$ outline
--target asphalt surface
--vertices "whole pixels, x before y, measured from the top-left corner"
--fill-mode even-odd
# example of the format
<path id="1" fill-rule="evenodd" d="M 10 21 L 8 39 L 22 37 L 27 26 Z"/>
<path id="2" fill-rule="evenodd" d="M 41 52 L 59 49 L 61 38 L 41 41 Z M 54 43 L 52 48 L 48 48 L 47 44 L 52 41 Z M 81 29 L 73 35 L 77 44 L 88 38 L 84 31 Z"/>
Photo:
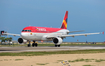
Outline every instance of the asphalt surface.
<path id="1" fill-rule="evenodd" d="M 80 50 L 93 49 L 105 49 L 105 45 L 101 46 L 63 46 L 59 47 L 49 46 L 35 47 L 0 47 L 0 52 L 33 52 L 46 51 L 59 51 L 72 50 Z"/>

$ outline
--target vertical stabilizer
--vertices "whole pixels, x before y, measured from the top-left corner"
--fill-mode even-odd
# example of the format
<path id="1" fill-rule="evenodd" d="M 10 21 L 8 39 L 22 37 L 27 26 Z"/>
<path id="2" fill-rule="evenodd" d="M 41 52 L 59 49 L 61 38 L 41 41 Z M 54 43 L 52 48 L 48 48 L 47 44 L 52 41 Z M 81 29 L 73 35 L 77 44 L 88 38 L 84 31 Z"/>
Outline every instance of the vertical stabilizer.
<path id="1" fill-rule="evenodd" d="M 61 29 L 67 29 L 67 23 L 68 15 L 68 11 L 66 11 L 63 21 L 61 27 Z"/>

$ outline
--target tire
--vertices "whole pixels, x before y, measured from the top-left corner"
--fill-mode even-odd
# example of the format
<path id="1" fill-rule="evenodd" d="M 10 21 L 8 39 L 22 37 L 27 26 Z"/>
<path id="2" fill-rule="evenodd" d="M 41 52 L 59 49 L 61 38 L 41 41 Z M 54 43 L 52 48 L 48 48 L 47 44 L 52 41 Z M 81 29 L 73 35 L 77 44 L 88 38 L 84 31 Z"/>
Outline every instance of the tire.
<path id="1" fill-rule="evenodd" d="M 57 46 L 60 47 L 60 45 Z"/>
<path id="2" fill-rule="evenodd" d="M 38 46 L 36 42 L 35 44 L 36 48 Z"/>
<path id="3" fill-rule="evenodd" d="M 33 43 L 32 46 L 33 48 L 35 45 L 35 43 Z"/>
<path id="4" fill-rule="evenodd" d="M 57 45 L 54 46 L 57 47 Z"/>
<path id="5" fill-rule="evenodd" d="M 31 44 L 26 45 L 29 47 L 31 47 Z"/>

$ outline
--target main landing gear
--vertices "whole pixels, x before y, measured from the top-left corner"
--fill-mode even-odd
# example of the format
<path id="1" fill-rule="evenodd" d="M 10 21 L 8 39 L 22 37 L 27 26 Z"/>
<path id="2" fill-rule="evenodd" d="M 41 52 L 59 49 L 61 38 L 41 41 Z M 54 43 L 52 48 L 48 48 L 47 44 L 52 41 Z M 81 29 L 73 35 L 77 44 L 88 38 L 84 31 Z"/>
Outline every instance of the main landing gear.
<path id="1" fill-rule="evenodd" d="M 32 46 L 33 48 L 34 46 L 37 47 L 37 42 L 36 44 L 34 40 Z"/>
<path id="2" fill-rule="evenodd" d="M 55 47 L 60 47 L 60 45 L 55 45 Z"/>
<path id="3" fill-rule="evenodd" d="M 34 46 L 37 47 L 38 46 L 36 42 L 35 44 L 35 41 L 33 41 L 32 46 L 33 48 Z M 29 42 L 30 43 L 26 46 L 31 47 L 30 40 Z"/>

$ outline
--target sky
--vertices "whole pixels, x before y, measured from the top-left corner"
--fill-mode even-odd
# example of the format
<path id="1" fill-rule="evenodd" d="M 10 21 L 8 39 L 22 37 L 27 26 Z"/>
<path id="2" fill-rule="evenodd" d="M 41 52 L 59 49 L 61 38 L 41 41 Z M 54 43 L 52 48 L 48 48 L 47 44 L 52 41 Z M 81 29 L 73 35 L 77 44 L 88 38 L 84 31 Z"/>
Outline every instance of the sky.
<path id="1" fill-rule="evenodd" d="M 71 31 L 85 30 L 83 31 L 85 32 L 69 33 L 72 34 L 88 33 L 101 32 L 105 31 L 105 0 L 0 0 L 0 30 L 4 30 L 10 33 L 19 34 L 20 34 L 23 28 L 28 26 L 32 26 L 49 27 L 60 28 L 62 22 L 66 11 L 68 11 L 68 25 L 67 29 Z M 74 37 L 68 37 L 62 41 L 66 42 L 77 42 L 78 39 L 78 42 L 87 42 L 85 41 L 92 42 L 104 42 L 105 40 L 105 35 L 100 34 L 98 35 L 88 35 L 87 37 L 85 36 L 77 36 L 73 38 Z M 13 38 L 13 40 L 16 40 L 20 37 L 8 36 Z"/>

